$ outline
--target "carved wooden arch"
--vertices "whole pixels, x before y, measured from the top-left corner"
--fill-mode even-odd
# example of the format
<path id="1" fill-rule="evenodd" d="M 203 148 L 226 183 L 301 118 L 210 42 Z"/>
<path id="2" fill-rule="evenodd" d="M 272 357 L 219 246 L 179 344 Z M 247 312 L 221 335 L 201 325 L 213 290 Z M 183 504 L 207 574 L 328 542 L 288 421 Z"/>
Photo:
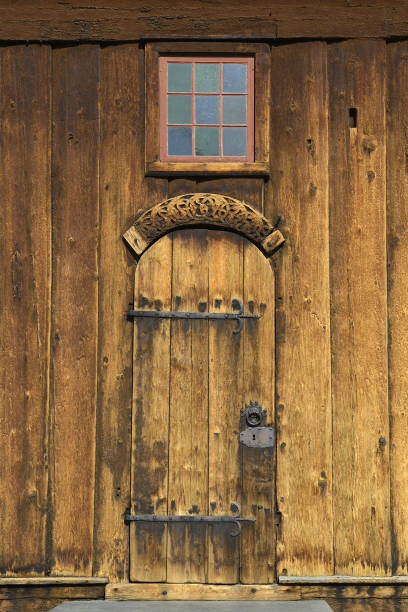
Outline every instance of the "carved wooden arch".
<path id="1" fill-rule="evenodd" d="M 270 256 L 284 241 L 282 234 L 275 228 L 271 222 L 258 211 L 246 203 L 225 195 L 205 193 L 194 193 L 177 196 L 160 203 L 144 212 L 124 234 L 124 238 L 137 255 L 141 254 L 154 242 L 161 236 L 181 227 L 198 225 L 212 227 L 218 227 L 240 233 L 257 245 L 266 256 Z"/>

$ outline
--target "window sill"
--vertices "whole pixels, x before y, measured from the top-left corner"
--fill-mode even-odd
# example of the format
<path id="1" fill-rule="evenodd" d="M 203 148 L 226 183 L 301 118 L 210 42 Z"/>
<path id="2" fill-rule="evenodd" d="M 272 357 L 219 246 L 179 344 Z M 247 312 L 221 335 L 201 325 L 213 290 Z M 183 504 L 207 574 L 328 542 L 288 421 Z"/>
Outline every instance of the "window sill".
<path id="1" fill-rule="evenodd" d="M 146 176 L 169 176 L 173 175 L 186 176 L 202 176 L 217 175 L 240 176 L 269 176 L 270 171 L 269 164 L 264 162 L 168 162 L 154 161 L 146 164 Z"/>

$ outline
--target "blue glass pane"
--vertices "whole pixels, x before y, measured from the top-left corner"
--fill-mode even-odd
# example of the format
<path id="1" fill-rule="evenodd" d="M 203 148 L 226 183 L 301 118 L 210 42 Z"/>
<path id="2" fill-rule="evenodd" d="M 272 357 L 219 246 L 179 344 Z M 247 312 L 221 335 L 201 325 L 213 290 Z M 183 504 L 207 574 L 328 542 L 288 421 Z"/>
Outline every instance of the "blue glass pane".
<path id="1" fill-rule="evenodd" d="M 172 126 L 168 128 L 168 154 L 171 155 L 183 156 L 192 155 L 192 127 L 184 127 Z"/>
<path id="2" fill-rule="evenodd" d="M 246 156 L 246 127 L 227 127 L 223 129 L 223 156 Z"/>
<path id="3" fill-rule="evenodd" d="M 176 62 L 170 63 L 169 61 L 168 66 L 168 92 L 192 92 L 192 63 L 180 63 Z"/>
<path id="4" fill-rule="evenodd" d="M 195 103 L 196 123 L 201 124 L 215 124 L 219 123 L 219 96 L 215 96 L 197 95 L 195 98 Z"/>
<path id="5" fill-rule="evenodd" d="M 192 123 L 192 95 L 168 95 L 168 123 L 184 124 L 185 123 Z"/>
<path id="6" fill-rule="evenodd" d="M 223 96 L 223 124 L 246 124 L 246 96 Z"/>
<path id="7" fill-rule="evenodd" d="M 195 77 L 195 91 L 200 92 L 219 92 L 220 78 L 220 65 L 216 63 L 196 63 L 195 70 L 196 70 Z"/>
<path id="8" fill-rule="evenodd" d="M 196 130 L 195 140 L 196 142 L 195 149 L 196 147 L 196 155 L 205 156 L 214 156 L 219 155 L 219 129 L 216 127 L 197 127 Z"/>
<path id="9" fill-rule="evenodd" d="M 247 90 L 247 64 L 230 63 L 232 64 L 223 64 L 223 92 L 230 93 L 245 93 Z"/>

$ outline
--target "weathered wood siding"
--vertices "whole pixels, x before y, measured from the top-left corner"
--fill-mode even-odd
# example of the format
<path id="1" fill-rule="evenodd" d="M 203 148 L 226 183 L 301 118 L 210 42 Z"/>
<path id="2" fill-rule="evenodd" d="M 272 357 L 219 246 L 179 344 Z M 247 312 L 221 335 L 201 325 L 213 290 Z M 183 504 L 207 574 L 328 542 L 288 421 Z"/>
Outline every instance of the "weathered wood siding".
<path id="1" fill-rule="evenodd" d="M 130 497 L 132 374 L 132 326 L 123 316 L 133 298 L 134 259 L 120 238 L 138 211 L 176 194 L 195 191 L 218 192 L 248 201 L 274 221 L 279 213 L 287 243 L 273 258 L 276 277 L 277 509 L 283 517 L 277 536 L 278 574 L 295 575 L 346 573 L 361 575 L 407 574 L 408 541 L 407 460 L 408 244 L 407 231 L 408 43 L 363 40 L 343 43 L 305 42 L 271 47 L 271 174 L 268 182 L 260 178 L 144 178 L 144 50 L 137 45 L 13 45 L 0 47 L 0 306 L 2 366 L 0 394 L 0 571 L 6 575 L 96 575 L 122 582 L 129 579 L 129 535 L 122 518 Z M 350 109 L 357 108 L 357 126 L 350 125 Z"/>

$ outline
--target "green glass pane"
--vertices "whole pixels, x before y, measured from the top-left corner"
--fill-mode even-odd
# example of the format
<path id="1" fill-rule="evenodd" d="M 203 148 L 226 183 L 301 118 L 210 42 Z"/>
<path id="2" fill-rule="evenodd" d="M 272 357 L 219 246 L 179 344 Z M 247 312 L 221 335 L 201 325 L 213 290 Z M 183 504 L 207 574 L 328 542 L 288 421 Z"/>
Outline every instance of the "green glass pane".
<path id="1" fill-rule="evenodd" d="M 246 127 L 227 127 L 223 129 L 223 156 L 246 156 Z"/>
<path id="2" fill-rule="evenodd" d="M 192 92 L 192 63 L 172 62 L 168 62 L 168 92 Z"/>
<path id="3" fill-rule="evenodd" d="M 245 93 L 247 90 L 247 64 L 229 63 L 223 63 L 223 92 L 230 93 Z"/>
<path id="4" fill-rule="evenodd" d="M 192 124 L 192 95 L 168 95 L 168 124 Z"/>
<path id="5" fill-rule="evenodd" d="M 196 127 L 195 140 L 196 144 L 195 147 L 196 151 L 196 155 L 203 156 L 214 156 L 219 155 L 219 132 L 218 128 L 214 127 Z"/>
<path id="6" fill-rule="evenodd" d="M 218 92 L 220 83 L 220 65 L 216 63 L 196 63 L 195 70 L 196 70 L 195 77 L 195 91 L 200 92 Z"/>
<path id="7" fill-rule="evenodd" d="M 187 156 L 192 155 L 192 127 L 176 126 L 170 126 L 168 129 L 168 155 Z"/>
<path id="8" fill-rule="evenodd" d="M 223 124 L 246 124 L 246 96 L 223 96 Z"/>

